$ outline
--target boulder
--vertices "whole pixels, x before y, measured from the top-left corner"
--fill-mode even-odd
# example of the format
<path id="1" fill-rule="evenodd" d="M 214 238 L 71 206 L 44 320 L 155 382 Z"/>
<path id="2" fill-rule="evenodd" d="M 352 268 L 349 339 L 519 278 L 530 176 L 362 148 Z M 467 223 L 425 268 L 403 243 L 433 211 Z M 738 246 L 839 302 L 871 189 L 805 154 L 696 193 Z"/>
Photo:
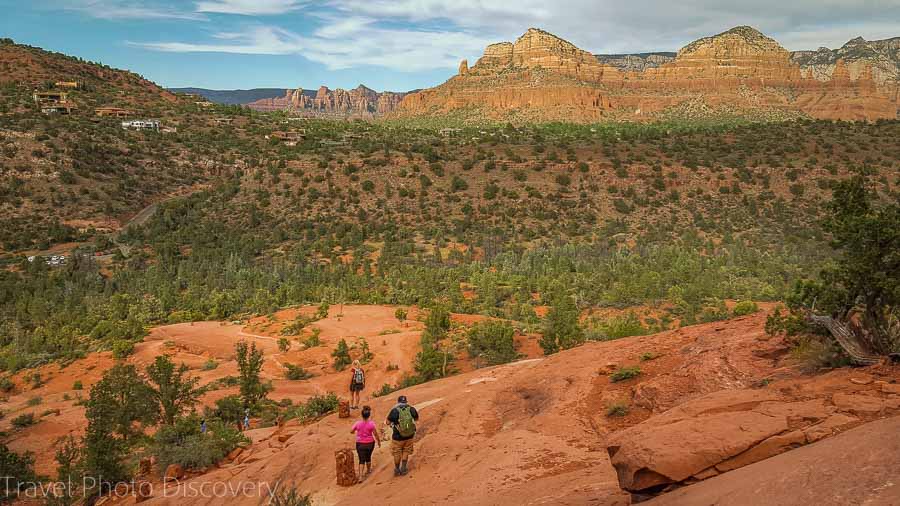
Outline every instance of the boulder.
<path id="1" fill-rule="evenodd" d="M 858 394 L 835 393 L 832 397 L 832 401 L 839 411 L 851 413 L 858 416 L 863 415 L 872 415 L 880 413 L 884 408 L 884 401 L 877 397 Z"/>
<path id="2" fill-rule="evenodd" d="M 141 476 L 149 476 L 152 471 L 152 463 L 150 458 L 146 457 L 140 459 L 139 464 L 138 474 Z"/>
<path id="3" fill-rule="evenodd" d="M 136 503 L 144 502 L 152 497 L 153 491 L 153 487 L 151 483 L 145 480 L 141 480 L 136 483 L 133 491 Z"/>
<path id="4" fill-rule="evenodd" d="M 335 451 L 335 457 L 337 484 L 340 486 L 351 486 L 357 483 L 357 476 L 355 471 L 354 458 L 354 452 L 350 449 L 343 449 Z"/>
<path id="5" fill-rule="evenodd" d="M 900 395 L 900 384 L 885 383 L 881 385 L 881 391 L 884 393 L 894 395 Z"/>
<path id="6" fill-rule="evenodd" d="M 725 472 L 752 464 L 759 461 L 769 458 L 802 445 L 806 443 L 806 436 L 802 430 L 796 430 L 785 434 L 775 435 L 742 453 L 715 466 L 719 472 Z"/>
<path id="7" fill-rule="evenodd" d="M 231 452 L 230 451 L 226 457 L 226 461 L 231 462 L 232 462 L 240 456 L 243 452 L 243 448 L 239 447 L 235 447 Z"/>
<path id="8" fill-rule="evenodd" d="M 339 400 L 338 410 L 339 418 L 350 418 L 350 406 L 349 401 L 343 400 Z"/>
<path id="9" fill-rule="evenodd" d="M 179 464 L 170 464 L 166 469 L 164 477 L 164 481 L 174 481 L 181 480 L 185 475 L 183 467 Z"/>
<path id="10" fill-rule="evenodd" d="M 653 423 L 651 419 L 612 436 L 608 449 L 612 463 L 617 472 L 622 489 L 637 491 L 660 485 L 682 481 L 743 452 L 764 440 L 789 429 L 785 417 L 772 416 L 752 411 L 737 411 L 716 413 L 687 418 L 663 425 Z"/>
<path id="11" fill-rule="evenodd" d="M 840 413 L 837 413 L 830 416 L 821 423 L 802 429 L 806 436 L 807 442 L 811 443 L 832 435 L 835 431 L 848 426 L 853 423 L 857 422 L 859 419 L 855 417 Z"/>

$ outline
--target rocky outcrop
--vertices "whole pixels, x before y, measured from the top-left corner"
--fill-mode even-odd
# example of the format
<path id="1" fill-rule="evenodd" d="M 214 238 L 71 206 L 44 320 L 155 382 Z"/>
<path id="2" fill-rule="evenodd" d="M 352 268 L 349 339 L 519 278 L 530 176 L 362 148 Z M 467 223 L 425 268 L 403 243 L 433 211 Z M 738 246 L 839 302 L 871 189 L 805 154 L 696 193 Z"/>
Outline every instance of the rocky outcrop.
<path id="1" fill-rule="evenodd" d="M 593 55 L 550 33 L 532 27 L 516 41 L 491 44 L 473 67 L 460 68 L 458 74 L 438 87 L 408 95 L 399 106 L 397 115 L 429 115 L 460 111 L 490 118 L 588 121 L 604 119 L 649 120 L 696 111 L 702 115 L 722 114 L 782 118 L 805 116 L 830 119 L 869 120 L 898 117 L 897 80 L 867 61 L 835 59 L 827 71 L 814 71 L 797 63 L 797 55 L 787 51 L 775 40 L 750 27 L 742 26 L 688 44 L 673 57 L 658 53 L 639 55 Z M 871 45 L 866 51 L 897 52 L 892 39 Z"/>
<path id="2" fill-rule="evenodd" d="M 262 111 L 284 110 L 306 116 L 337 117 L 360 117 L 365 118 L 383 115 L 394 111 L 405 94 L 401 93 L 385 92 L 380 93 L 361 85 L 352 90 L 336 89 L 332 90 L 327 87 L 323 86 L 314 92 L 300 88 L 292 90 L 286 90 L 283 97 L 258 100 L 247 104 L 251 109 Z"/>
<path id="3" fill-rule="evenodd" d="M 656 52 L 652 53 L 622 54 L 601 55 L 603 54 L 598 54 L 594 56 L 602 63 L 613 66 L 621 71 L 633 71 L 642 72 L 650 68 L 656 68 L 675 59 L 676 53 L 672 52 Z"/>
<path id="4" fill-rule="evenodd" d="M 900 78 L 900 37 L 874 41 L 867 41 L 860 36 L 849 41 L 840 48 L 832 50 L 823 46 L 814 51 L 798 51 L 791 53 L 791 61 L 800 67 L 803 76 L 825 82 L 831 80 L 841 61 L 851 79 L 867 78 L 866 74 L 871 74 L 871 78 L 877 85 L 896 84 Z"/>
<path id="5" fill-rule="evenodd" d="M 491 44 L 469 73 L 475 75 L 488 75 L 511 69 L 527 69 L 538 68 L 587 81 L 598 81 L 604 78 L 616 79 L 620 73 L 614 67 L 602 63 L 592 54 L 577 47 L 573 44 L 543 30 L 531 28 L 513 43 Z"/>
<path id="6" fill-rule="evenodd" d="M 800 448 L 688 487 L 684 487 L 662 495 L 646 503 L 653 506 L 696 504 L 728 506 L 750 506 L 763 504 L 794 505 L 900 504 L 900 489 L 896 479 L 897 469 L 900 464 L 900 439 L 896 436 L 900 428 L 900 416 L 872 422 L 823 441 Z"/>
<path id="7" fill-rule="evenodd" d="M 702 480 L 743 467 L 822 439 L 865 420 L 896 414 L 900 407 L 900 397 L 891 394 L 882 395 L 874 388 L 862 394 L 852 379 L 847 382 L 815 385 L 818 396 L 805 399 L 790 398 L 777 391 L 756 389 L 722 390 L 691 400 L 613 435 L 608 442 L 608 451 L 622 488 L 634 491 L 650 490 L 673 484 Z M 821 395 L 839 389 L 828 398 Z"/>

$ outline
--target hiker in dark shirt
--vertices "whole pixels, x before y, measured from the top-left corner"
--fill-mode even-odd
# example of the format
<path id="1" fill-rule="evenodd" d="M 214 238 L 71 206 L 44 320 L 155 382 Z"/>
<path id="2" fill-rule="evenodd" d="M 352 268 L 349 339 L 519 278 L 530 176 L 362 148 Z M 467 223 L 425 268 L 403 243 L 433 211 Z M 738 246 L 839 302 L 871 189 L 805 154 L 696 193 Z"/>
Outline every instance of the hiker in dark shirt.
<path id="1" fill-rule="evenodd" d="M 416 422 L 420 418 L 416 409 L 408 404 L 406 396 L 400 396 L 397 404 L 390 411 L 387 418 L 387 424 L 391 426 L 393 430 L 391 450 L 395 465 L 395 476 L 406 475 L 408 470 L 408 459 L 413 453 L 413 448 L 416 431 Z"/>

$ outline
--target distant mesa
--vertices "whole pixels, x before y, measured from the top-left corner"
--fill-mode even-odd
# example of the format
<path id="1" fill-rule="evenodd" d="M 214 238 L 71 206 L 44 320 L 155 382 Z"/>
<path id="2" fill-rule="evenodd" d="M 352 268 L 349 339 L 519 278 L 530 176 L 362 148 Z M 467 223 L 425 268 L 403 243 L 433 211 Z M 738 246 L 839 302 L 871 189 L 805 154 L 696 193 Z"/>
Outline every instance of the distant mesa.
<path id="1" fill-rule="evenodd" d="M 857 37 L 837 50 L 789 52 L 776 41 L 750 26 L 741 26 L 689 43 L 676 53 L 662 52 L 609 55 L 594 55 L 557 36 L 537 28 L 531 28 L 515 41 L 490 44 L 472 68 L 463 60 L 456 75 L 442 85 L 405 96 L 395 114 L 400 116 L 439 115 L 459 111 L 495 119 L 596 121 L 605 119 L 626 120 L 652 120 L 666 117 L 723 114 L 782 119 L 801 117 L 853 120 L 893 119 L 898 117 L 898 89 L 900 61 L 900 38 L 872 42 Z"/>

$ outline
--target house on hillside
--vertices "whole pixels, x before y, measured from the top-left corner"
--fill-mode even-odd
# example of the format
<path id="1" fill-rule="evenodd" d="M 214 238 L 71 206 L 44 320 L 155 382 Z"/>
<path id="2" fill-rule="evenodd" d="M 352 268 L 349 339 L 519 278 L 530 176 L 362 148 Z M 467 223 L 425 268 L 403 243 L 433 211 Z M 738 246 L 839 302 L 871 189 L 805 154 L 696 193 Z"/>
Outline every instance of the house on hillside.
<path id="1" fill-rule="evenodd" d="M 66 88 L 75 89 L 79 88 L 79 83 L 74 81 L 58 81 L 53 84 L 57 88 Z"/>
<path id="2" fill-rule="evenodd" d="M 132 116 L 134 112 L 122 108 L 114 107 L 100 107 L 95 109 L 95 115 L 99 117 L 123 117 Z"/>
<path id="3" fill-rule="evenodd" d="M 229 125 L 233 122 L 233 118 L 227 117 L 216 117 L 218 118 L 214 118 L 214 122 L 219 125 Z"/>
<path id="4" fill-rule="evenodd" d="M 53 103 L 41 105 L 41 112 L 48 115 L 53 114 L 69 115 L 77 108 L 74 103 L 68 102 L 61 103 Z"/>
<path id="5" fill-rule="evenodd" d="M 71 114 L 77 107 L 74 103 L 68 100 L 68 95 L 66 92 L 52 91 L 35 91 L 33 94 L 33 99 L 39 106 L 43 114 Z"/>
<path id="6" fill-rule="evenodd" d="M 276 131 L 271 134 L 266 136 L 266 139 L 276 139 L 282 141 L 285 145 L 292 146 L 305 139 L 305 131 Z"/>
<path id="7" fill-rule="evenodd" d="M 123 121 L 121 124 L 123 129 L 146 130 L 152 130 L 159 131 L 160 127 L 160 122 L 157 120 L 134 120 L 130 121 Z"/>
<path id="8" fill-rule="evenodd" d="M 33 98 L 36 103 L 42 104 L 63 103 L 68 101 L 68 95 L 66 92 L 56 91 L 35 91 L 33 94 Z"/>
<path id="9" fill-rule="evenodd" d="M 454 135 L 457 133 L 461 132 L 461 128 L 443 128 L 439 130 L 439 134 L 442 136 L 446 137 Z"/>

